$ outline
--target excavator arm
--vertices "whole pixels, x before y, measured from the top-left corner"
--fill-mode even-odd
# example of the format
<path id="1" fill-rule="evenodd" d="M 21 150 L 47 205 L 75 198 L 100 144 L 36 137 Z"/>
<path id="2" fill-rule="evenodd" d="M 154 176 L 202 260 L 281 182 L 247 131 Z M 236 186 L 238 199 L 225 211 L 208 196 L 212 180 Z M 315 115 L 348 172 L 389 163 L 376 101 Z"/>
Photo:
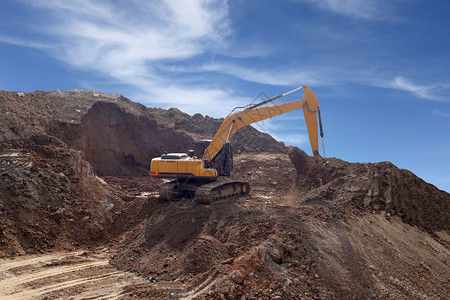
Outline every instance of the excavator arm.
<path id="1" fill-rule="evenodd" d="M 315 157 L 320 157 L 318 149 L 318 126 L 317 117 L 319 114 L 319 119 L 321 131 L 321 135 L 323 138 L 323 132 L 320 117 L 320 107 L 316 96 L 308 86 L 305 85 L 301 87 L 304 91 L 303 98 L 299 100 L 267 106 L 260 107 L 273 100 L 279 99 L 288 94 L 301 88 L 299 88 L 292 91 L 272 98 L 255 105 L 250 106 L 239 112 L 233 113 L 227 116 L 209 145 L 204 151 L 203 158 L 209 161 L 214 161 L 224 146 L 239 129 L 245 126 L 286 113 L 297 109 L 302 108 L 308 132 L 312 150 Z"/>

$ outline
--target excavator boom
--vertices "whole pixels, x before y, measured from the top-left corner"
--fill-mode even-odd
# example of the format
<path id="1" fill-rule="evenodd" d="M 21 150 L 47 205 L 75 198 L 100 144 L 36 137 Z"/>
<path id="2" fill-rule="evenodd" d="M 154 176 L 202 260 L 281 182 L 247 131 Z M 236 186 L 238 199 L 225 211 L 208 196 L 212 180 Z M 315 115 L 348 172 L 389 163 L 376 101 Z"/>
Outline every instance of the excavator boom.
<path id="1" fill-rule="evenodd" d="M 221 150 L 224 144 L 228 142 L 233 135 L 241 128 L 248 125 L 298 109 L 302 107 L 313 153 L 315 157 L 319 156 L 318 145 L 318 136 L 317 111 L 319 111 L 320 107 L 316 96 L 308 86 L 304 85 L 303 87 L 304 93 L 303 99 L 290 102 L 255 108 L 258 105 L 253 106 L 242 111 L 231 114 L 227 116 L 208 147 L 206 149 L 203 155 L 203 159 L 214 160 Z M 278 96 L 271 99 L 278 99 L 282 97 Z"/>

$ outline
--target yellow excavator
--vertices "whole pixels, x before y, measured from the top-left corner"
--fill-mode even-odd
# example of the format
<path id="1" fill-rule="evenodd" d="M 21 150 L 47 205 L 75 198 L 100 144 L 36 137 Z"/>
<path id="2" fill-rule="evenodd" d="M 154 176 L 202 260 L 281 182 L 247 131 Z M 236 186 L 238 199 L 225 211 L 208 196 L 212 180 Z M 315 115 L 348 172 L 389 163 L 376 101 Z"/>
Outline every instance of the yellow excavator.
<path id="1" fill-rule="evenodd" d="M 214 200 L 249 194 L 250 186 L 248 182 L 240 181 L 218 180 L 223 176 L 230 176 L 233 169 L 233 160 L 230 139 L 242 127 L 298 109 L 302 108 L 314 157 L 319 158 L 318 143 L 318 120 L 323 144 L 323 132 L 319 104 L 316 96 L 308 86 L 304 85 L 293 90 L 258 103 L 236 108 L 227 116 L 212 140 L 201 140 L 196 143 L 195 151 L 190 149 L 188 154 L 182 153 L 165 153 L 160 157 L 152 159 L 150 173 L 151 177 L 166 178 L 172 178 L 173 180 L 162 185 L 160 191 L 160 198 L 164 200 L 177 200 L 187 196 L 195 198 L 198 203 L 210 203 Z M 266 106 L 262 106 L 301 89 L 303 89 L 303 99 Z"/>

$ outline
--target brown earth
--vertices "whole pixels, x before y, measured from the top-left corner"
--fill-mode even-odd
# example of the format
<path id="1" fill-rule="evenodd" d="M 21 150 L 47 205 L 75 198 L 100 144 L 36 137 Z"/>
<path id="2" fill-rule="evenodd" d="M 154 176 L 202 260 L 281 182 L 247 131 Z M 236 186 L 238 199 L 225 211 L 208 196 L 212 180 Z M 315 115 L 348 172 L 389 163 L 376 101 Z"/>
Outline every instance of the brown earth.
<path id="1" fill-rule="evenodd" d="M 126 299 L 130 298 L 243 299 L 446 299 L 450 296 L 449 216 L 450 195 L 425 182 L 409 171 L 397 168 L 389 162 L 371 164 L 346 162 L 338 159 L 314 160 L 297 148 L 288 148 L 250 126 L 242 130 L 232 140 L 236 152 L 234 179 L 250 181 L 252 193 L 246 197 L 218 201 L 210 205 L 198 205 L 191 198 L 176 202 L 163 202 L 158 199 L 158 189 L 163 181 L 147 177 L 149 162 L 163 151 L 186 152 L 200 138 L 212 138 L 222 121 L 198 114 L 190 116 L 176 109 L 165 110 L 145 107 L 116 94 L 104 94 L 94 91 L 71 90 L 65 91 L 25 93 L 23 97 L 14 92 L 0 91 L 0 171 L 0 257 L 5 257 L 0 266 L 0 286 L 7 287 L 0 296 L 25 299 L 76 298 Z"/>

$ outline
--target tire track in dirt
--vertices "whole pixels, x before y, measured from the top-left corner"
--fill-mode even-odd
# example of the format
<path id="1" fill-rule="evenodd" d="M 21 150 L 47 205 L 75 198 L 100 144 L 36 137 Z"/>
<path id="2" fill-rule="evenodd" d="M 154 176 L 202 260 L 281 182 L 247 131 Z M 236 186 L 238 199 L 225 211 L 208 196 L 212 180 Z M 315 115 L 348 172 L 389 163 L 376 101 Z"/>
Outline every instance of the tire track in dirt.
<path id="1" fill-rule="evenodd" d="M 43 299 L 47 298 L 66 299 L 84 299 L 88 298 L 103 299 L 117 299 L 125 297 L 124 288 L 136 285 L 148 284 L 148 281 L 125 272 L 120 271 L 109 265 L 110 252 L 104 250 L 94 253 L 88 253 L 83 251 L 54 253 L 40 256 L 27 256 L 14 259 L 6 259 L 0 260 L 0 299 Z"/>
<path id="2" fill-rule="evenodd" d="M 28 265 L 37 264 L 42 264 L 53 260 L 65 258 L 69 255 L 68 253 L 55 253 L 49 254 L 44 256 L 34 255 L 27 256 L 23 258 L 21 257 L 9 260 L 5 259 L 0 260 L 1 264 L 0 265 L 0 272 L 3 272 L 9 269 L 15 268 Z M 78 251 L 72 252 L 69 254 L 75 256 L 79 255 L 83 253 L 83 251 Z"/>
<path id="3" fill-rule="evenodd" d="M 9 282 L 8 280 L 0 281 L 0 290 L 4 290 L 11 289 L 24 284 L 42 279 L 56 276 L 68 273 L 70 272 L 81 271 L 87 268 L 91 268 L 108 265 L 108 260 L 101 260 L 103 261 L 85 263 L 81 264 L 77 264 L 73 266 L 69 266 L 53 268 L 52 269 L 23 276 L 21 274 L 19 277 L 15 278 L 13 283 Z"/>

